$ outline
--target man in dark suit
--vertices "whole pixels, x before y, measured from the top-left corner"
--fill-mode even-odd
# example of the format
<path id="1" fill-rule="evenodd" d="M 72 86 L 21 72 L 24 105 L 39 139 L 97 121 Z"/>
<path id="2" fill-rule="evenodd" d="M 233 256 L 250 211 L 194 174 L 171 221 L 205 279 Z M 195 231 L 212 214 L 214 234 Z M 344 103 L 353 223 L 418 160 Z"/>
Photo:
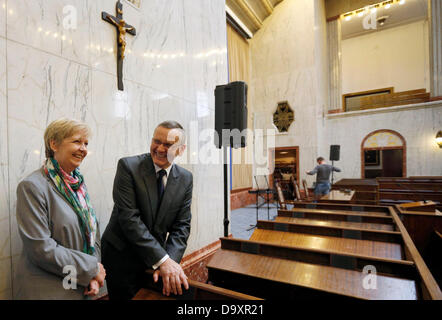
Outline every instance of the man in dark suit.
<path id="1" fill-rule="evenodd" d="M 190 231 L 193 178 L 191 172 L 172 163 L 175 157 L 182 154 L 185 148 L 183 127 L 175 121 L 165 121 L 156 127 L 151 143 L 150 153 L 119 159 L 113 190 L 114 208 L 108 225 L 102 237 L 102 261 L 107 273 L 107 286 L 110 299 L 131 299 L 142 286 L 146 268 L 154 268 L 154 282 L 161 276 L 163 283 L 163 294 L 182 294 L 181 284 L 188 290 L 187 278 L 179 264 L 186 248 Z"/>

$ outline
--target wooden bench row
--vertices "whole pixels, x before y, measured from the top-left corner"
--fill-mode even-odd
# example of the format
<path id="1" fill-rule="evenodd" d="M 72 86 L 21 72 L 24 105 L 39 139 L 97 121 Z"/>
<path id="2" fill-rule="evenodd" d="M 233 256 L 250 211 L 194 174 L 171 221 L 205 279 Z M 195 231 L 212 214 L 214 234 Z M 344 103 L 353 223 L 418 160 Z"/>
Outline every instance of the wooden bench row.
<path id="1" fill-rule="evenodd" d="M 268 299 L 340 298 L 377 299 L 442 299 L 440 288 L 423 262 L 396 214 L 391 208 L 369 205 L 333 204 L 297 202 L 292 210 L 279 210 L 275 221 L 258 221 L 257 228 L 249 240 L 226 238 L 221 238 L 221 249 L 213 257 L 207 266 L 209 271 L 209 280 L 218 286 Z M 377 290 L 364 287 L 364 281 L 371 275 L 366 272 L 367 266 L 376 271 Z"/>
<path id="2" fill-rule="evenodd" d="M 379 183 L 378 190 L 379 205 L 392 205 L 410 202 L 421 201 L 435 201 L 437 208 L 442 208 L 442 178 L 437 176 L 432 178 L 428 177 L 398 178 L 393 178 L 379 177 L 375 179 Z"/>

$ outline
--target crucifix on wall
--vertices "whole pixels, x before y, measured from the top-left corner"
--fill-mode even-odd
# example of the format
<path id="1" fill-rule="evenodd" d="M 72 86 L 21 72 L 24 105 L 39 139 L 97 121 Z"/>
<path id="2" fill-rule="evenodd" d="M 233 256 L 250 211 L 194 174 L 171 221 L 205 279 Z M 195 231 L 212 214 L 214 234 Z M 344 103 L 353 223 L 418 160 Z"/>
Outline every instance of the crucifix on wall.
<path id="1" fill-rule="evenodd" d="M 122 91 L 124 90 L 123 81 L 123 71 L 122 73 L 123 65 L 123 61 L 125 57 L 125 53 L 126 43 L 125 36 L 127 32 L 132 35 L 136 35 L 136 29 L 132 26 L 127 24 L 123 18 L 122 2 L 118 0 L 116 7 L 116 16 L 112 16 L 105 12 L 102 12 L 102 19 L 114 25 L 117 29 L 117 45 L 118 49 L 117 58 L 117 69 L 118 85 L 118 89 Z"/>

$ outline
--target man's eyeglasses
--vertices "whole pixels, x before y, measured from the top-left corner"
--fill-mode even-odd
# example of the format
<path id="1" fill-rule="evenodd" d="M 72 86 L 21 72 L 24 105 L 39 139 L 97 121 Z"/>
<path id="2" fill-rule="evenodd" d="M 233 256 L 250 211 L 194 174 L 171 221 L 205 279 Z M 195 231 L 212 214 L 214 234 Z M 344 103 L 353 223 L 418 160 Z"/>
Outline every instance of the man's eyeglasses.
<path id="1" fill-rule="evenodd" d="M 163 145 L 164 148 L 168 149 L 174 144 L 172 143 L 162 143 L 160 140 L 156 139 L 152 139 L 152 141 L 154 144 L 160 146 L 158 145 Z"/>

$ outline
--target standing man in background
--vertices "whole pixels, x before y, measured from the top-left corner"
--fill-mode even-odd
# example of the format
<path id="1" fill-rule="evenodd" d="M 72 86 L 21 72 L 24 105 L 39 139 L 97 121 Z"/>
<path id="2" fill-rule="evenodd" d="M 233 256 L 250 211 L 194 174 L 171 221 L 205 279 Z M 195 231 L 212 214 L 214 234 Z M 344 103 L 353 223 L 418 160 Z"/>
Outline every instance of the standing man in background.
<path id="1" fill-rule="evenodd" d="M 113 188 L 114 208 L 108 225 L 103 235 L 102 248 L 103 260 L 108 276 L 108 287 L 109 299 L 131 300 L 143 285 L 146 269 L 151 268 L 155 270 L 153 277 L 156 283 L 161 275 L 163 286 L 163 294 L 182 294 L 182 285 L 188 290 L 187 277 L 179 264 L 186 248 L 190 232 L 193 177 L 191 172 L 173 163 L 174 158 L 182 154 L 185 148 L 185 138 L 182 126 L 177 121 L 165 121 L 158 125 L 154 132 L 149 153 L 123 158 L 119 160 Z"/>
<path id="2" fill-rule="evenodd" d="M 314 192 L 316 200 L 317 199 L 325 195 L 329 194 L 331 188 L 330 179 L 330 175 L 332 171 L 341 172 L 341 169 L 325 163 L 325 159 L 322 157 L 318 157 L 317 160 L 318 165 L 311 171 L 306 171 L 307 175 L 312 175 L 317 174 L 316 181 L 316 186 Z"/>

